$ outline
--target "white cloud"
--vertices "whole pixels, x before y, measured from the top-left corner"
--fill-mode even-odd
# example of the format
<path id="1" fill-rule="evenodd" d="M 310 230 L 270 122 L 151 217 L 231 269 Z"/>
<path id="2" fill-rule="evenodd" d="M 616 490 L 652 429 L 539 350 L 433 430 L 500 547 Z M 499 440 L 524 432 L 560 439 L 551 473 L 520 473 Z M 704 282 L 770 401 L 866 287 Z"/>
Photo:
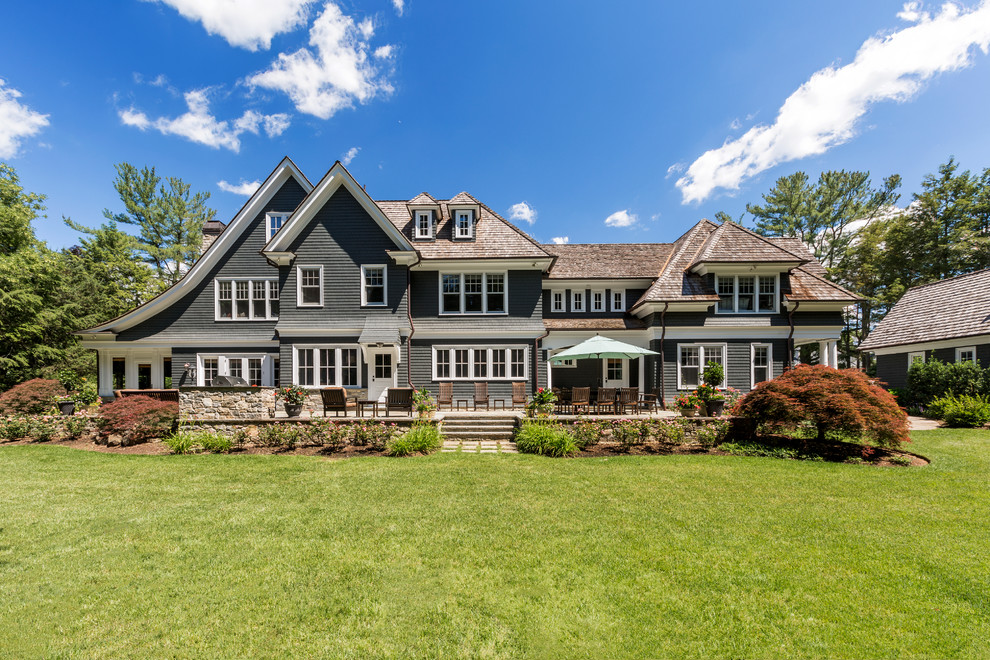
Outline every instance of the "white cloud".
<path id="1" fill-rule="evenodd" d="M 523 221 L 531 225 L 536 221 L 538 213 L 526 202 L 524 201 L 519 203 L 514 204 L 509 208 L 510 220 Z"/>
<path id="2" fill-rule="evenodd" d="M 39 133 L 44 127 L 49 125 L 48 115 L 38 113 L 17 100 L 23 95 L 17 90 L 6 86 L 6 81 L 0 77 L 0 158 L 14 158 L 19 151 L 22 141 Z"/>
<path id="3" fill-rule="evenodd" d="M 569 243 L 569 236 L 563 236 L 561 237 L 554 237 L 551 239 L 552 243 L 560 245 Z"/>
<path id="4" fill-rule="evenodd" d="M 629 213 L 628 209 L 624 210 L 618 211 L 608 216 L 604 221 L 607 226 L 614 227 L 629 227 L 635 224 L 638 220 L 637 215 Z"/>
<path id="5" fill-rule="evenodd" d="M 312 49 L 303 48 L 291 54 L 281 53 L 269 69 L 248 77 L 246 81 L 248 85 L 281 91 L 288 95 L 300 112 L 327 119 L 343 108 L 353 107 L 355 102 L 366 103 L 379 94 L 389 94 L 392 90 L 390 83 L 369 60 L 369 40 L 374 31 L 373 23 L 367 19 L 358 24 L 331 2 L 327 2 L 324 10 L 311 26 L 309 43 Z"/>
<path id="6" fill-rule="evenodd" d="M 398 15 L 401 16 L 403 15 L 405 3 L 405 0 L 392 0 L 392 3 Z"/>
<path id="7" fill-rule="evenodd" d="M 224 180 L 220 180 L 216 185 L 223 191 L 244 196 L 251 196 L 260 186 L 262 182 L 258 181 L 246 182 L 242 180 L 239 184 L 231 184 Z"/>
<path id="8" fill-rule="evenodd" d="M 209 111 L 208 89 L 189 91 L 184 95 L 189 111 L 174 118 L 162 117 L 152 120 L 145 113 L 131 108 L 118 112 L 123 124 L 143 130 L 153 128 L 166 135 L 177 135 L 194 142 L 216 148 L 226 148 L 236 153 L 240 150 L 240 136 L 246 132 L 256 134 L 263 128 L 268 137 L 276 137 L 286 130 L 290 123 L 288 115 L 281 113 L 270 115 L 263 115 L 253 110 L 248 110 L 231 124 L 227 121 L 218 121 Z"/>
<path id="9" fill-rule="evenodd" d="M 902 11 L 897 14 L 897 17 L 907 22 L 916 22 L 920 20 L 923 15 L 921 11 L 921 2 L 913 1 L 904 3 Z"/>
<path id="10" fill-rule="evenodd" d="M 732 131 L 739 130 L 742 126 L 742 125 L 741 121 L 737 118 L 731 121 L 729 126 L 730 130 L 734 130 Z"/>
<path id="11" fill-rule="evenodd" d="M 912 98 L 932 76 L 971 66 L 974 45 L 987 54 L 990 43 L 990 0 L 984 0 L 977 9 L 965 11 L 946 3 L 936 17 L 919 12 L 916 3 L 907 3 L 901 16 L 916 23 L 893 33 L 871 38 L 865 41 L 850 64 L 840 67 L 828 67 L 815 73 L 783 103 L 773 124 L 755 126 L 738 138 L 728 140 L 720 147 L 702 154 L 676 183 L 684 203 L 704 201 L 718 188 L 737 190 L 743 181 L 779 164 L 823 153 L 854 138 L 857 124 L 872 104 L 889 100 L 903 102 Z"/>
<path id="12" fill-rule="evenodd" d="M 200 22 L 209 34 L 219 35 L 231 45 L 245 48 L 252 51 L 270 48 L 272 39 L 275 35 L 292 31 L 305 23 L 308 17 L 308 8 L 315 0 L 205 0 L 158 0 L 164 4 L 171 6 L 187 19 Z"/>
<path id="13" fill-rule="evenodd" d="M 344 166 L 348 166 L 358 154 L 360 150 L 360 147 L 351 147 L 342 157 L 341 161 Z"/>
<path id="14" fill-rule="evenodd" d="M 385 45 L 375 49 L 373 53 L 375 58 L 380 59 L 386 59 L 390 58 L 393 54 L 393 46 L 389 44 L 390 45 Z"/>

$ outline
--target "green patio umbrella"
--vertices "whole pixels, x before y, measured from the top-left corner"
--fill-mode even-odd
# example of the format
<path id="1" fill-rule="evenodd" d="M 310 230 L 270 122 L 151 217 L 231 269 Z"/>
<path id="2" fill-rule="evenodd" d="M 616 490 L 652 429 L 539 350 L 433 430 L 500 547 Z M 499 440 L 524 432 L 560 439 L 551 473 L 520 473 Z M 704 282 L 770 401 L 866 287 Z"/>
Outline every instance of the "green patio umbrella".
<path id="1" fill-rule="evenodd" d="M 659 355 L 657 352 L 598 335 L 588 339 L 551 357 L 550 362 L 558 365 L 562 360 L 573 359 L 625 358 L 634 359 L 646 355 Z"/>

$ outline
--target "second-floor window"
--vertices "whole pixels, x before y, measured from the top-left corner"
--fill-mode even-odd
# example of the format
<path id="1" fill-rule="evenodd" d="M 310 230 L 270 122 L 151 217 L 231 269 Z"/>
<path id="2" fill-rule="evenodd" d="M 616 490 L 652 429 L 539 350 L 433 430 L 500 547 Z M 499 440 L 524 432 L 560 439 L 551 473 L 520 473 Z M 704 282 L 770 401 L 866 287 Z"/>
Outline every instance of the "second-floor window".
<path id="1" fill-rule="evenodd" d="M 719 313 L 773 313 L 777 311 L 777 286 L 778 278 L 774 275 L 764 276 L 744 275 L 734 276 L 717 275 L 716 280 L 716 288 L 719 299 L 716 310 Z"/>
<path id="2" fill-rule="evenodd" d="M 297 282 L 298 286 L 297 297 L 297 306 L 313 306 L 318 307 L 323 305 L 323 271 L 322 266 L 299 266 L 297 269 Z"/>
<path id="3" fill-rule="evenodd" d="M 505 273 L 463 273 L 459 274 L 441 274 L 440 284 L 441 292 L 440 310 L 441 314 L 504 314 L 506 310 L 507 283 Z"/>
<path id="4" fill-rule="evenodd" d="M 270 241 L 282 226 L 287 218 L 289 214 L 281 213 L 267 213 L 268 234 L 268 238 Z"/>
<path id="5" fill-rule="evenodd" d="M 417 211 L 415 214 L 415 238 L 420 239 L 428 239 L 433 237 L 433 228 L 432 211 Z"/>
<path id="6" fill-rule="evenodd" d="M 613 312 L 621 312 L 625 311 L 624 298 L 624 291 L 611 290 L 611 297 L 612 302 L 611 311 Z"/>
<path id="7" fill-rule="evenodd" d="M 605 312 L 605 291 L 591 291 L 591 311 L 596 312 Z"/>
<path id="8" fill-rule="evenodd" d="M 376 265 L 372 266 L 361 266 L 363 283 L 362 296 L 362 305 L 367 306 L 385 305 L 386 301 L 386 267 L 383 265 Z"/>
<path id="9" fill-rule="evenodd" d="M 273 320 L 278 318 L 279 312 L 278 280 L 268 279 L 216 279 L 215 284 L 215 320 Z"/>
<path id="10" fill-rule="evenodd" d="M 561 291 L 551 291 L 551 310 L 554 312 L 565 312 L 565 292 Z"/>
<path id="11" fill-rule="evenodd" d="M 462 239 L 469 239 L 473 237 L 473 211 L 467 210 L 460 211 L 455 211 L 455 238 Z"/>
<path id="12" fill-rule="evenodd" d="M 576 313 L 585 311 L 584 304 L 584 290 L 576 290 L 572 292 L 572 298 L 571 311 Z"/>

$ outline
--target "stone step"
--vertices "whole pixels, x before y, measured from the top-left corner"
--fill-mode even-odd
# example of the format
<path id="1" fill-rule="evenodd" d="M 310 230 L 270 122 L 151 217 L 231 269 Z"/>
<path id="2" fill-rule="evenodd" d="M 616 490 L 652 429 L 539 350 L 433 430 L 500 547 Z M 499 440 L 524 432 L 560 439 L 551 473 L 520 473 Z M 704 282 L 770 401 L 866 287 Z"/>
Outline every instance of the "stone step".
<path id="1" fill-rule="evenodd" d="M 514 425 L 506 424 L 492 424 L 488 425 L 480 424 L 443 424 L 442 429 L 448 432 L 455 431 L 480 431 L 484 430 L 493 431 L 511 431 L 516 428 Z"/>
<path id="2" fill-rule="evenodd" d="M 481 440 L 490 439 L 495 441 L 510 440 L 513 436 L 513 432 L 499 432 L 477 431 L 465 431 L 453 433 L 444 432 L 443 436 L 448 439 L 460 439 Z"/>

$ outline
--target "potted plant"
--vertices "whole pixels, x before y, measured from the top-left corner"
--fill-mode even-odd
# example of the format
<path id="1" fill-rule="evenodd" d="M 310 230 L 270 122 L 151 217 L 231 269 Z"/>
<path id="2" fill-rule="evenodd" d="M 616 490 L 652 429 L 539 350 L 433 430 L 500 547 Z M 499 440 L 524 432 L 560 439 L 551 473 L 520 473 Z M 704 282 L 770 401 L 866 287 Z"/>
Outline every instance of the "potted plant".
<path id="1" fill-rule="evenodd" d="M 74 414 L 76 402 L 74 398 L 66 396 L 62 397 L 55 397 L 54 402 L 60 413 L 65 416 L 70 416 Z"/>
<path id="2" fill-rule="evenodd" d="M 301 413 L 307 395 L 306 390 L 297 385 L 291 385 L 279 388 L 275 392 L 276 400 L 283 400 L 287 417 L 298 417 Z"/>
<path id="3" fill-rule="evenodd" d="M 689 392 L 677 395 L 674 399 L 674 404 L 680 411 L 682 416 L 687 417 L 694 417 L 697 413 L 699 409 L 699 401 L 697 397 L 694 393 Z"/>
<path id="4" fill-rule="evenodd" d="M 62 415 L 73 415 L 76 403 L 76 399 L 69 394 L 78 387 L 80 382 L 78 375 L 73 371 L 69 369 L 60 369 L 57 375 L 59 381 L 66 391 L 66 396 L 62 397 L 56 397 L 55 403 Z"/>
<path id="5" fill-rule="evenodd" d="M 423 419 L 432 419 L 436 406 L 433 398 L 429 390 L 425 387 L 414 391 L 413 396 L 413 401 L 419 417 Z"/>
<path id="6" fill-rule="evenodd" d="M 80 388 L 76 393 L 76 398 L 77 402 L 87 407 L 88 410 L 95 411 L 98 407 L 100 400 L 96 383 L 89 381 L 83 376 Z"/>
<path id="7" fill-rule="evenodd" d="M 718 389 L 724 381 L 724 368 L 720 363 L 708 360 L 702 374 L 703 383 L 698 389 L 697 393 L 705 407 L 708 416 L 720 416 L 724 410 L 725 402 L 725 397 Z"/>
<path id="8" fill-rule="evenodd" d="M 532 417 L 539 415 L 548 415 L 552 414 L 555 403 L 557 399 L 556 394 L 551 390 L 547 388 L 539 388 L 533 396 L 532 400 L 526 405 L 527 416 Z"/>

